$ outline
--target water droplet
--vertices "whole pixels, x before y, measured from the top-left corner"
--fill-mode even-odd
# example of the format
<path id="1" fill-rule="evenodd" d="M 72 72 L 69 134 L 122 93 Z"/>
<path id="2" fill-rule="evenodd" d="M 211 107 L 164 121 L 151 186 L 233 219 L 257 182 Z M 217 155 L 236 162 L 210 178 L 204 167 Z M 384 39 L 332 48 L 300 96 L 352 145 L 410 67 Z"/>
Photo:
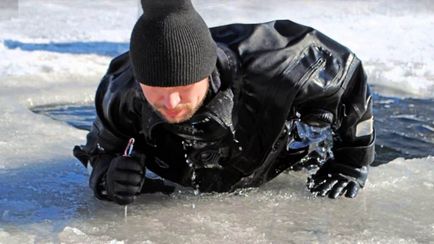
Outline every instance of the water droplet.
<path id="1" fill-rule="evenodd" d="M 187 141 L 182 141 L 184 152 L 185 150 L 185 154 L 184 155 L 186 164 L 192 169 L 191 176 L 191 184 L 194 189 L 194 195 L 199 195 L 199 185 L 197 184 L 196 183 L 197 176 L 195 168 L 195 166 L 188 156 L 188 147 L 193 147 L 193 145 L 196 145 L 197 141 L 195 140 L 189 141 L 191 140 L 185 140 Z"/>

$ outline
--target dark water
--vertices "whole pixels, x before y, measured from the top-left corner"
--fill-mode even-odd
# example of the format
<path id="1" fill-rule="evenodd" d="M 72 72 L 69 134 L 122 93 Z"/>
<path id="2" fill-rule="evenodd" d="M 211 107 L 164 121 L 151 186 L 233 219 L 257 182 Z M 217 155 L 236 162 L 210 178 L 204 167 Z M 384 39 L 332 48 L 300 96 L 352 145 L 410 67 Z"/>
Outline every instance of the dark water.
<path id="1" fill-rule="evenodd" d="M 98 42 L 58 42 L 36 43 L 28 43 L 15 40 L 4 40 L 3 43 L 4 46 L 10 49 L 19 49 L 25 51 L 42 51 L 62 53 L 73 54 L 94 54 L 104 56 L 115 57 L 127 51 L 129 47 L 129 43 L 113 42 L 102 41 Z"/>
<path id="2" fill-rule="evenodd" d="M 434 155 L 434 100 L 422 99 L 403 99 L 391 97 L 386 97 L 374 94 L 374 104 L 375 126 L 377 135 L 376 148 L 377 157 L 373 165 L 378 165 L 386 163 L 398 157 L 410 158 L 421 157 L 425 157 L 429 155 Z M 30 108 L 33 112 L 46 115 L 56 120 L 63 121 L 76 128 L 84 130 L 89 130 L 95 117 L 95 109 L 93 105 L 85 104 L 59 104 L 55 105 L 49 105 Z"/>
<path id="3" fill-rule="evenodd" d="M 377 153 L 378 161 L 389 161 L 397 156 L 406 158 L 425 157 L 428 155 L 434 155 L 434 100 L 418 99 L 408 98 L 410 99 L 402 99 L 390 97 L 384 97 L 376 95 L 374 104 L 375 126 L 377 133 Z"/>
<path id="4" fill-rule="evenodd" d="M 32 111 L 38 114 L 42 114 L 50 117 L 55 120 L 62 121 L 76 128 L 89 131 L 94 120 L 96 115 L 95 109 L 94 105 L 86 104 L 54 104 L 52 105 L 39 106 L 31 108 L 31 112 Z"/>

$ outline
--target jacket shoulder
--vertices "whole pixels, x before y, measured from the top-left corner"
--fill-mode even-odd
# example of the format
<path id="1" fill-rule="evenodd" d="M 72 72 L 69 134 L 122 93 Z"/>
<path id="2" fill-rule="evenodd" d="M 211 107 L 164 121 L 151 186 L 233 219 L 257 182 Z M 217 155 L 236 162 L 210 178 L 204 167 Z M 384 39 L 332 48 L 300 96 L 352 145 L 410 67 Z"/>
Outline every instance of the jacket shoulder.
<path id="1" fill-rule="evenodd" d="M 138 119 L 144 100 L 139 84 L 135 80 L 129 60 L 128 53 L 124 53 L 111 61 L 107 72 L 102 79 L 96 91 L 95 102 L 96 111 L 98 116 L 105 126 L 119 135 L 130 134 L 138 130 Z"/>
<path id="2" fill-rule="evenodd" d="M 210 28 L 211 33 L 213 38 L 216 42 L 220 42 L 225 44 L 232 48 L 234 48 L 242 42 L 250 39 L 254 39 L 258 41 L 265 38 L 268 40 L 273 37 L 273 35 L 269 36 L 266 32 L 272 32 L 279 35 L 291 38 L 291 40 L 295 40 L 306 33 L 312 30 L 312 28 L 307 26 L 302 25 L 288 20 L 275 20 L 270 22 L 258 23 L 247 24 L 241 23 L 237 23 L 226 25 Z"/>
<path id="3" fill-rule="evenodd" d="M 255 80 L 271 80 L 286 79 L 295 89 L 305 87 L 304 91 L 313 94 L 333 93 L 340 87 L 345 85 L 343 79 L 346 74 L 352 60 L 356 59 L 354 54 L 346 47 L 315 29 L 287 20 L 276 20 L 271 22 L 252 24 L 234 24 L 212 28 L 213 37 L 217 42 L 227 45 L 237 56 L 245 78 Z"/>
<path id="4" fill-rule="evenodd" d="M 121 72 L 127 68 L 130 64 L 129 52 L 126 52 L 122 54 L 112 59 L 112 60 L 109 65 L 109 67 L 106 73 L 109 74 L 116 74 Z"/>

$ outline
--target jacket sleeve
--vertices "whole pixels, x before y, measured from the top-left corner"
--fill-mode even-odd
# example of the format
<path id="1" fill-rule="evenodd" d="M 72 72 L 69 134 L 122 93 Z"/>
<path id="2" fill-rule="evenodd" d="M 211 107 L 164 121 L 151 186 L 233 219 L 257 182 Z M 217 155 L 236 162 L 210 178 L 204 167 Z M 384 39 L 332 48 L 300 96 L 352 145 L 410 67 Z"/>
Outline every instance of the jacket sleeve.
<path id="1" fill-rule="evenodd" d="M 287 83 L 288 97 L 296 93 L 291 105 L 293 109 L 289 116 L 293 116 L 294 110 L 300 113 L 302 121 L 314 126 L 331 125 L 334 136 L 333 152 L 336 161 L 340 163 L 359 167 L 371 164 L 374 160 L 375 154 L 375 132 L 373 124 L 372 98 L 362 63 L 352 51 L 318 31 L 312 28 L 299 25 L 290 21 L 281 20 L 251 27 L 251 31 L 246 31 L 248 36 L 239 47 L 243 47 L 242 54 L 244 55 L 245 65 L 256 76 L 261 77 L 261 74 L 255 74 L 256 69 L 271 77 L 279 77 Z M 268 80 L 268 76 L 261 79 Z"/>
<path id="2" fill-rule="evenodd" d="M 106 173 L 113 158 L 121 154 L 122 145 L 125 143 L 125 139 L 114 134 L 103 121 L 98 114 L 86 138 L 86 145 L 74 146 L 73 152 L 74 156 L 80 160 L 90 173 L 89 182 L 89 187 L 93 190 L 96 197 L 100 199 L 106 199 L 104 192 L 105 190 L 104 182 Z"/>
<path id="3" fill-rule="evenodd" d="M 340 102 L 337 117 L 333 127 L 335 133 L 333 150 L 334 156 L 337 162 L 357 167 L 370 165 L 375 160 L 375 137 L 374 120 L 372 106 L 373 101 L 362 64 L 358 59 L 355 59 L 356 65 L 354 72 L 347 74 L 351 77 L 343 92 Z"/>
<path id="4" fill-rule="evenodd" d="M 240 63 L 240 69 L 243 74 L 239 98 L 252 105 L 243 110 L 245 119 L 246 135 L 250 135 L 249 131 L 263 132 L 259 140 L 239 140 L 247 141 L 247 145 L 258 145 L 251 155 L 258 155 L 269 142 L 268 138 L 276 138 L 281 130 L 280 124 L 289 119 L 293 119 L 295 114 L 299 112 L 303 121 L 314 126 L 331 126 L 334 133 L 334 145 L 333 150 L 335 158 L 340 163 L 357 166 L 369 165 L 374 159 L 374 145 L 375 135 L 373 127 L 372 99 L 361 61 L 349 49 L 316 30 L 310 27 L 301 25 L 288 20 L 279 20 L 260 24 L 235 24 L 212 29 L 215 40 L 226 44 L 236 55 Z M 262 113 L 273 119 L 257 119 Z M 238 124 L 242 124 L 243 116 L 239 116 Z M 251 121 L 260 121 L 258 128 Z M 272 105 L 262 110 L 263 104 Z M 240 127 L 238 134 L 244 130 Z M 262 126 L 268 130 L 261 130 Z M 245 152 L 248 147 L 244 146 Z"/>
<path id="5" fill-rule="evenodd" d="M 133 137 L 136 129 L 137 115 L 134 111 L 135 104 L 140 104 L 131 99 L 133 96 L 128 96 L 128 90 L 116 94 L 115 90 L 120 90 L 121 86 L 126 83 L 126 79 L 121 77 L 123 73 L 127 72 L 124 66 L 126 58 L 124 54 L 112 61 L 107 73 L 102 79 L 97 89 L 95 98 L 96 118 L 86 138 L 86 144 L 74 147 L 73 152 L 74 156 L 80 160 L 83 164 L 91 173 L 89 180 L 89 187 L 94 190 L 95 196 L 101 199 L 105 199 L 102 193 L 103 190 L 101 184 L 112 159 L 117 156 L 122 155 L 124 149 L 130 137 Z"/>
<path id="6" fill-rule="evenodd" d="M 317 94 L 322 94 L 316 89 L 311 89 L 318 84 L 306 84 L 310 88 L 305 87 L 301 93 L 304 97 L 298 107 L 300 111 L 302 121 L 314 126 L 331 125 L 333 132 L 333 152 L 336 162 L 354 167 L 358 167 L 370 165 L 374 161 L 375 155 L 375 132 L 373 124 L 372 98 L 365 73 L 361 61 L 354 54 L 350 54 L 351 58 L 348 66 L 344 68 L 341 84 L 339 89 L 331 94 L 326 92 L 325 96 L 309 94 L 308 90 L 315 90 Z M 314 97 L 314 99 L 306 99 L 306 97 Z M 315 78 L 309 82 L 315 83 Z"/>
<path id="7" fill-rule="evenodd" d="M 99 118 L 97 117 L 91 128 L 91 129 L 87 135 L 87 140 L 85 145 L 75 146 L 73 150 L 74 156 L 80 160 L 90 173 L 89 182 L 89 187 L 93 190 L 96 197 L 100 199 L 105 199 L 103 192 L 105 189 L 103 180 L 113 158 L 120 155 L 120 151 L 117 149 L 116 144 L 120 145 L 123 141 L 122 139 L 114 135 L 106 129 Z"/>
<path id="8" fill-rule="evenodd" d="M 135 100 L 135 93 L 134 89 L 130 89 L 132 76 L 128 74 L 128 52 L 112 60 L 108 70 L 102 79 L 96 91 L 95 102 L 96 117 L 88 134 L 86 145 L 78 147 L 74 150 L 75 156 L 87 167 L 89 162 L 92 167 L 94 166 L 91 157 L 98 154 L 111 154 L 113 155 L 120 154 L 131 136 L 133 136 L 137 128 L 137 120 L 136 105 L 141 104 Z M 81 151 L 77 151 L 80 147 Z"/>

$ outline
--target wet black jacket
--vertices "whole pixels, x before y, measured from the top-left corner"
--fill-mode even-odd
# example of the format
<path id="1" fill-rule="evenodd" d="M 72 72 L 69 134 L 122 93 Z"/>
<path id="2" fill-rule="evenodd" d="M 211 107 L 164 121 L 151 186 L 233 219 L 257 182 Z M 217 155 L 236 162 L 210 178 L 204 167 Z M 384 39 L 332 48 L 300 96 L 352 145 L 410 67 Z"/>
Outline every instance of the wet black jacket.
<path id="1" fill-rule="evenodd" d="M 184 185 L 198 184 L 204 191 L 225 191 L 241 186 L 258 185 L 270 179 L 289 166 L 289 161 L 301 159 L 284 149 L 289 136 L 286 122 L 298 117 L 306 123 L 317 126 L 331 125 L 334 133 L 334 157 L 338 162 L 355 167 L 368 165 L 374 161 L 374 133 L 372 129 L 372 99 L 361 62 L 351 51 L 314 29 L 284 19 L 260 24 L 235 24 L 211 28 L 212 35 L 218 46 L 218 62 L 211 77 L 213 90 L 209 92 L 204 105 L 191 120 L 178 125 L 168 125 L 157 116 L 146 101 L 132 73 L 128 53 L 121 55 L 113 60 L 97 91 L 95 101 L 97 117 L 87 137 L 87 145 L 75 148 L 74 154 L 86 165 L 90 162 L 94 169 L 89 183 L 93 189 L 115 155 L 122 154 L 129 138 L 136 138 L 135 152 L 146 157 L 146 166 L 162 177 Z"/>

